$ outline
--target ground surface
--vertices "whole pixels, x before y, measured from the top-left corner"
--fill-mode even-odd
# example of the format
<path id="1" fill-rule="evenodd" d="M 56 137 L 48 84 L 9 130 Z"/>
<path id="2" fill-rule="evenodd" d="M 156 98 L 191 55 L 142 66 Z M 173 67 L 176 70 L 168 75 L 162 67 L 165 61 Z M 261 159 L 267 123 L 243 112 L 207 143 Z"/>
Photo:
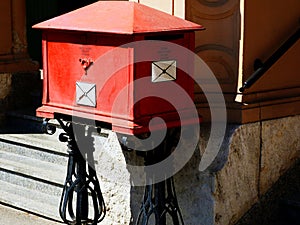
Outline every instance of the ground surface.
<path id="1" fill-rule="evenodd" d="M 279 179 L 268 193 L 261 197 L 261 201 L 254 206 L 236 225 L 300 225 L 300 159 L 285 175 L 284 175 Z"/>
<path id="2" fill-rule="evenodd" d="M 0 225 L 61 225 L 61 223 L 55 222 L 39 217 L 35 216 L 31 214 L 8 207 L 0 204 Z"/>

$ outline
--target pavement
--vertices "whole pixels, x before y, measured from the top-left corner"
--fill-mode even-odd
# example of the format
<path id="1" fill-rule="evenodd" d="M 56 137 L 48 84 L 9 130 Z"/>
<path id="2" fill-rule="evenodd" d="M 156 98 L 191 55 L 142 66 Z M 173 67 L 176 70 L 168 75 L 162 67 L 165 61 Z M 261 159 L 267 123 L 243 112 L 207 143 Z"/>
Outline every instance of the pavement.
<path id="1" fill-rule="evenodd" d="M 0 225 L 62 225 L 62 223 L 56 222 L 46 219 L 27 213 L 23 211 L 17 210 L 13 208 L 3 205 L 0 204 Z"/>

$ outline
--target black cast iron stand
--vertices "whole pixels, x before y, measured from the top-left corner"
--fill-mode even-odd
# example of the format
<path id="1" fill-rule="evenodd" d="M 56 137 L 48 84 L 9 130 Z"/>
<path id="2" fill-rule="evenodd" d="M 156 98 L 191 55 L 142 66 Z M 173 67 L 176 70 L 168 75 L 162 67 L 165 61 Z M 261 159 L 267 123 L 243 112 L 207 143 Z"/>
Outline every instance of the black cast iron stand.
<path id="1" fill-rule="evenodd" d="M 59 209 L 60 215 L 62 219 L 66 224 L 73 225 L 95 225 L 104 219 L 106 211 L 104 202 L 99 183 L 94 166 L 94 157 L 93 159 L 94 145 L 93 138 L 91 135 L 91 129 L 85 125 L 76 125 L 76 136 L 74 132 L 74 128 L 72 123 L 63 123 L 63 120 L 57 119 L 65 133 L 60 134 L 59 138 L 61 142 L 67 142 L 69 156 L 66 180 L 64 186 Z M 76 140 L 84 140 L 84 149 L 79 148 Z M 92 208 L 92 210 L 88 209 Z"/>
<path id="2" fill-rule="evenodd" d="M 94 143 L 90 127 L 84 124 L 76 125 L 76 136 L 74 130 L 74 124 L 70 122 L 64 123 L 61 119 L 57 119 L 65 133 L 60 134 L 59 138 L 61 142 L 67 142 L 69 156 L 67 174 L 59 208 L 61 217 L 66 224 L 73 225 L 96 225 L 104 219 L 106 212 L 104 200 L 94 166 L 95 165 L 93 156 L 94 148 Z M 155 178 L 146 173 L 147 184 L 145 188 L 144 196 L 141 208 L 135 225 L 165 225 L 169 222 L 175 225 L 184 225 L 183 219 L 179 207 L 176 195 L 173 177 L 164 180 L 156 183 Z M 145 153 L 144 158 L 145 165 L 152 165 L 163 160 L 171 154 L 171 150 L 177 135 L 176 129 L 169 130 L 164 141 L 156 148 Z M 56 130 L 47 125 L 47 120 L 45 126 L 48 133 L 53 134 Z M 84 140 L 84 149 L 79 148 L 76 140 Z M 92 208 L 93 212 L 91 214 L 89 208 Z M 92 219 L 89 215 L 93 215 Z"/>
<path id="3" fill-rule="evenodd" d="M 146 186 L 142 205 L 135 225 L 147 225 L 151 224 L 160 225 L 166 225 L 168 221 L 174 225 L 184 225 L 183 219 L 179 207 L 176 195 L 173 177 L 165 179 L 166 180 L 156 183 L 155 182 L 155 178 L 150 176 L 146 174 L 147 183 L 153 183 L 150 181 L 154 181 L 154 183 Z M 168 132 L 164 141 L 155 149 L 146 153 L 144 156 L 145 165 L 152 165 L 166 158 L 171 154 L 172 144 L 176 138 L 176 130 L 172 132 Z M 163 173 L 165 171 L 160 171 Z"/>

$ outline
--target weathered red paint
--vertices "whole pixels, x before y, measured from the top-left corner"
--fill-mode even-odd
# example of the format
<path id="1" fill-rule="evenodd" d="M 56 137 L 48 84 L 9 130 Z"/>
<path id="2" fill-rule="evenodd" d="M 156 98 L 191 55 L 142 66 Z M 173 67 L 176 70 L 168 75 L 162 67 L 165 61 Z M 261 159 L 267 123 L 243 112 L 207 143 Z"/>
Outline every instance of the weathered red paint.
<path id="1" fill-rule="evenodd" d="M 43 51 L 44 81 L 43 104 L 37 111 L 37 116 L 48 118 L 54 118 L 56 114 L 73 115 L 99 121 L 111 123 L 114 131 L 131 134 L 147 131 L 148 121 L 153 117 L 159 116 L 165 120 L 168 127 L 181 125 L 177 113 L 173 106 L 159 98 L 150 97 L 142 100 L 130 108 L 138 95 L 146 93 L 150 90 L 163 89 L 167 82 L 151 83 L 151 62 L 144 62 L 133 64 L 134 58 L 139 56 L 140 52 L 133 48 L 120 48 L 119 46 L 136 41 L 150 39 L 160 39 L 164 37 L 172 37 L 167 40 L 180 45 L 194 51 L 194 30 L 204 29 L 199 25 L 167 14 L 138 3 L 122 1 L 99 2 L 35 25 L 34 28 L 43 29 Z M 76 82 L 83 82 L 87 84 L 96 84 L 97 96 L 95 107 L 79 105 L 75 102 L 76 88 Z M 175 82 L 193 98 L 194 86 L 193 79 L 189 78 L 185 73 L 177 69 L 177 78 Z M 128 85 L 126 96 L 122 96 L 122 104 L 115 106 L 115 101 L 119 93 Z M 143 77 L 149 77 L 149 83 L 142 87 L 131 83 Z M 104 65 L 99 66 L 99 58 L 112 50 L 116 50 L 106 62 L 100 62 Z M 154 49 L 150 54 L 154 61 L 162 60 L 162 56 Z M 114 68 L 123 63 L 129 65 L 115 72 Z M 105 82 L 103 74 L 109 75 L 109 79 Z M 179 63 L 189 63 L 179 57 Z M 189 124 L 189 117 L 184 121 Z M 183 101 L 182 110 L 186 107 Z M 97 87 L 101 87 L 100 91 Z"/>

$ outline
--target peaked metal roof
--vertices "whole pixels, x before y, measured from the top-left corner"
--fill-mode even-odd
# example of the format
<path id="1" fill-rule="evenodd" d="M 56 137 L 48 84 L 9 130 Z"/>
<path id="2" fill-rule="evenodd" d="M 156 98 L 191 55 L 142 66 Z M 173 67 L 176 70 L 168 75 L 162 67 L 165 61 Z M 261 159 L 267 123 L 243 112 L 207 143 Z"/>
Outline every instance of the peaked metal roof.
<path id="1" fill-rule="evenodd" d="M 66 30 L 104 33 L 125 34 L 147 33 L 158 32 L 172 31 L 193 30 L 199 30 L 204 28 L 201 25 L 176 17 L 136 2 L 120 1 L 99 1 L 95 3 L 76 10 L 40 23 L 33 26 L 33 28 L 46 29 Z"/>

